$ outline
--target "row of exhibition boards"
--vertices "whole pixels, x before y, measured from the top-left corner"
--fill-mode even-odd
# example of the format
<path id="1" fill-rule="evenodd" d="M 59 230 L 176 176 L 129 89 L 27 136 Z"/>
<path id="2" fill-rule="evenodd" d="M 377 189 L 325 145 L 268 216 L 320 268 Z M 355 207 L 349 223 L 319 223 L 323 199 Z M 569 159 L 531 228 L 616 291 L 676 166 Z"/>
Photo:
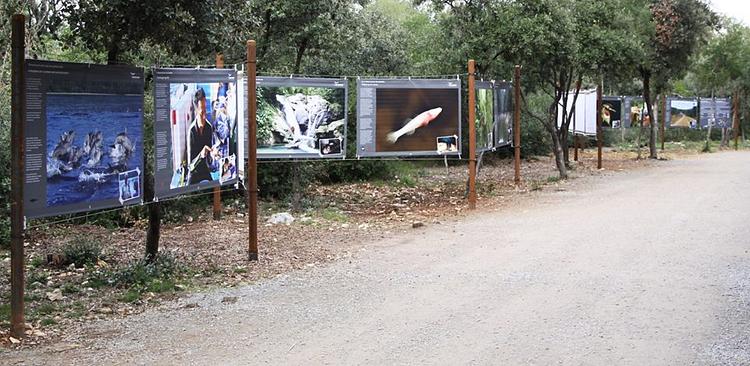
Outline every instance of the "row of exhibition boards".
<path id="1" fill-rule="evenodd" d="M 245 156 L 247 81 L 243 74 L 233 69 L 153 68 L 154 125 L 147 135 L 144 125 L 144 68 L 119 65 L 98 65 L 26 60 L 24 181 L 25 217 L 32 218 L 81 212 L 143 203 L 144 161 L 153 161 L 155 200 L 225 185 L 235 185 L 242 176 Z M 357 158 L 378 157 L 461 156 L 461 79 L 457 76 L 449 79 L 391 79 L 357 78 L 357 131 L 356 138 Z M 257 159 L 279 159 L 346 158 L 349 84 L 347 78 L 262 77 L 257 77 Z M 477 82 L 477 151 L 485 151 L 509 144 L 512 113 L 512 92 L 510 83 Z M 154 140 L 153 159 L 145 159 L 144 138 Z"/>
<path id="2" fill-rule="evenodd" d="M 731 98 L 693 98 L 667 97 L 666 122 L 664 127 L 679 128 L 704 129 L 710 126 L 720 128 L 729 128 L 733 125 L 731 115 L 732 109 Z M 603 96 L 601 114 L 603 128 L 629 128 L 649 125 L 648 109 L 642 97 L 620 96 Z M 581 90 L 576 100 L 574 118 L 569 127 L 571 132 L 589 135 L 596 135 L 597 101 L 596 89 Z M 568 98 L 568 114 L 573 106 L 573 93 L 569 93 Z M 562 110 L 559 110 L 558 123 L 562 123 Z M 658 105 L 654 105 L 655 112 L 658 112 Z"/>

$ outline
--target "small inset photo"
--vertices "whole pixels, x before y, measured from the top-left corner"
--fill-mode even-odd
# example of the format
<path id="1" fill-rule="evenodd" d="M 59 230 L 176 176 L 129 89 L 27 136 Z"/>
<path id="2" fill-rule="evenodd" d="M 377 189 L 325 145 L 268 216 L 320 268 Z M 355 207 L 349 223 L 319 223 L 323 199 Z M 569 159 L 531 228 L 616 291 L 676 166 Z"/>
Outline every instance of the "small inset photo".
<path id="1" fill-rule="evenodd" d="M 119 200 L 121 204 L 141 197 L 141 173 L 139 169 L 129 170 L 118 174 L 119 190 Z"/>
<path id="2" fill-rule="evenodd" d="M 437 137 L 437 152 L 440 154 L 450 153 L 454 152 L 458 152 L 458 137 L 455 135 L 451 136 L 443 136 Z"/>
<path id="3" fill-rule="evenodd" d="M 220 162 L 220 184 L 224 184 L 226 182 L 233 180 L 237 178 L 237 174 L 236 157 L 234 154 L 229 156 L 221 159 Z"/>
<path id="4" fill-rule="evenodd" d="M 342 142 L 340 138 L 330 138 L 326 139 L 320 139 L 319 142 L 320 156 L 332 155 L 340 155 L 342 152 Z"/>
<path id="5" fill-rule="evenodd" d="M 221 158 L 219 161 L 219 166 L 221 169 L 221 174 L 219 177 L 219 183 L 222 184 L 237 178 L 237 157 L 234 155 L 230 155 L 225 158 Z"/>

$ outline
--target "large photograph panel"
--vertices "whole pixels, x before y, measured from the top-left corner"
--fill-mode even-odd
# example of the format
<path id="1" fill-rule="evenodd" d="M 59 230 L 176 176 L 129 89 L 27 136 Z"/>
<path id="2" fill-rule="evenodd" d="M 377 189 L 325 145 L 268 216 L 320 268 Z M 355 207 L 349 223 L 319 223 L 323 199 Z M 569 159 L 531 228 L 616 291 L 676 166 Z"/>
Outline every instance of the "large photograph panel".
<path id="1" fill-rule="evenodd" d="M 234 184 L 237 180 L 237 153 L 238 140 L 236 74 L 234 70 L 158 69 L 154 72 L 156 78 L 155 89 L 156 117 L 155 129 L 156 139 L 156 197 L 167 197 L 215 186 Z"/>
<path id="2" fill-rule="evenodd" d="M 508 83 L 497 83 L 494 92 L 495 100 L 494 111 L 495 117 L 493 137 L 494 137 L 494 147 L 498 147 L 510 144 L 512 139 L 513 115 L 514 111 L 513 100 L 513 91 L 512 84 Z"/>
<path id="3" fill-rule="evenodd" d="M 428 155 L 460 155 L 460 92 L 458 80 L 395 80 L 363 80 L 359 81 L 358 126 L 358 156 L 405 156 Z"/>
<path id="4" fill-rule="evenodd" d="M 477 82 L 475 90 L 476 96 L 476 116 L 475 120 L 476 140 L 476 150 L 480 152 L 492 150 L 495 146 L 493 133 L 494 125 L 494 109 L 493 111 L 494 97 L 493 86 L 491 82 Z"/>
<path id="5" fill-rule="evenodd" d="M 732 128 L 731 117 L 731 98 L 700 98 L 700 122 L 701 128 L 708 128 L 709 124 L 714 128 Z"/>
<path id="6" fill-rule="evenodd" d="M 346 143 L 347 99 L 348 86 L 345 79 L 325 79 L 258 77 L 257 82 L 257 148 L 258 159 L 278 158 L 344 158 Z"/>
<path id="7" fill-rule="evenodd" d="M 628 128 L 635 127 L 646 127 L 650 126 L 650 118 L 647 106 L 642 97 L 625 97 L 624 104 L 624 127 Z"/>
<path id="8" fill-rule="evenodd" d="M 26 175 L 25 184 L 26 216 L 37 217 L 94 210 L 142 202 L 143 142 L 143 69 L 129 67 L 63 63 L 28 60 L 27 65 Z"/>
<path id="9" fill-rule="evenodd" d="M 621 128 L 622 126 L 623 102 L 621 98 L 617 97 L 611 97 L 607 96 L 602 98 L 602 102 L 601 119 L 603 128 Z"/>
<path id="10" fill-rule="evenodd" d="M 698 124 L 697 120 L 698 116 L 698 102 L 694 99 L 668 98 L 669 107 L 666 112 L 667 114 L 666 119 L 669 127 L 688 128 L 697 128 Z"/>

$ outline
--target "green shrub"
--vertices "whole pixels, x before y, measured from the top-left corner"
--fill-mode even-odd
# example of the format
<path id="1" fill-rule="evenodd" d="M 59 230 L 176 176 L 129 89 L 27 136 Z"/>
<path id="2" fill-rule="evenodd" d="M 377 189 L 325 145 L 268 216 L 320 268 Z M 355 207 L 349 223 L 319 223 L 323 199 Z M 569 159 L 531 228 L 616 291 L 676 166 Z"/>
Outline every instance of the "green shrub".
<path id="1" fill-rule="evenodd" d="M 94 264 L 101 258 L 101 244 L 97 241 L 93 239 L 84 237 L 76 237 L 62 248 L 63 255 L 67 264 L 73 264 L 78 268 L 84 267 L 85 265 Z"/>
<path id="2" fill-rule="evenodd" d="M 114 284 L 118 286 L 127 287 L 132 287 L 144 290 L 151 288 L 165 288 L 158 283 L 175 283 L 171 281 L 184 272 L 184 269 L 172 254 L 162 253 L 150 262 L 145 259 L 139 260 L 121 269 L 114 274 Z"/>

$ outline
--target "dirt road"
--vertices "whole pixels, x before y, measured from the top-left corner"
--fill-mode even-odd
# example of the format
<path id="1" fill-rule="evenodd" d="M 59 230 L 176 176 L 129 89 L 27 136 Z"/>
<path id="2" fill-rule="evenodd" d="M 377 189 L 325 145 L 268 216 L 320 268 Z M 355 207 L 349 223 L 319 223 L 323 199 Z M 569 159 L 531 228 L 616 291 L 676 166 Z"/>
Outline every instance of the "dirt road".
<path id="1" fill-rule="evenodd" d="M 249 287 L 202 294 L 124 320 L 95 323 L 55 345 L 37 350 L 6 353 L 2 362 L 34 364 L 227 364 L 310 365 L 314 364 L 541 365 L 750 365 L 750 153 L 721 153 L 688 160 L 664 162 L 657 168 L 583 179 L 562 185 L 563 189 L 546 189 L 518 205 L 428 226 L 405 235 L 392 235 L 369 245 L 349 259 L 279 277 Z"/>

